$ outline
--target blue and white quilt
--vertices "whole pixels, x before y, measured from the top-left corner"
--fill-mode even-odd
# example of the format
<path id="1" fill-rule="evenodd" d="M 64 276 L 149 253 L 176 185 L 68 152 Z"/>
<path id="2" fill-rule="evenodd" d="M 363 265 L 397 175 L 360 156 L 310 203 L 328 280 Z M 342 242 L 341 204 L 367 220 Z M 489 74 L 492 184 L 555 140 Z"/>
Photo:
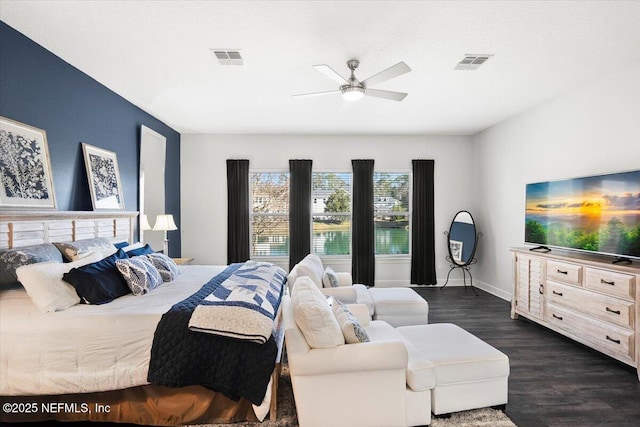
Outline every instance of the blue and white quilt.
<path id="1" fill-rule="evenodd" d="M 275 318 L 280 301 L 284 282 L 286 278 L 286 272 L 281 268 L 271 263 L 248 261 L 239 268 L 203 299 L 193 312 L 189 322 L 189 330 L 203 332 L 250 341 L 262 344 L 267 342 L 273 331 Z"/>

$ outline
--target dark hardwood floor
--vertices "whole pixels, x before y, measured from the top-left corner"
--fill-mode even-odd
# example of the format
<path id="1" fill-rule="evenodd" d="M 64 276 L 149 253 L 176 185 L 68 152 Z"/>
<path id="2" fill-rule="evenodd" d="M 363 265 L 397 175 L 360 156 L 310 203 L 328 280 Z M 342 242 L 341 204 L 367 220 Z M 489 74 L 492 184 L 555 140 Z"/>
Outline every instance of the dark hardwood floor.
<path id="1" fill-rule="evenodd" d="M 640 385 L 635 369 L 560 335 L 522 317 L 515 320 L 510 319 L 510 303 L 480 290 L 477 297 L 470 288 L 450 287 L 443 289 L 431 287 L 415 287 L 414 289 L 429 302 L 429 323 L 455 323 L 504 352 L 510 358 L 509 398 L 506 413 L 518 427 L 536 426 L 640 426 Z"/>

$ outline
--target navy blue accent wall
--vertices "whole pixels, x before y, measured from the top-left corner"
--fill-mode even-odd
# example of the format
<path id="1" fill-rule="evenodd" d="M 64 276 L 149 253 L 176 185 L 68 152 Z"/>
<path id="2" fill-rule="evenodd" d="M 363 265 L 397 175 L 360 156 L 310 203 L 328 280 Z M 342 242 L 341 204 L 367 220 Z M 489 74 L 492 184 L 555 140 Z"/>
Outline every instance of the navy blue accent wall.
<path id="1" fill-rule="evenodd" d="M 153 117 L 6 24 L 0 20 L 0 115 L 46 131 L 51 160 L 54 188 L 58 210 L 92 210 L 92 206 L 81 147 L 83 142 L 115 152 L 118 160 L 126 211 L 137 211 L 139 186 L 138 175 L 140 126 L 145 125 L 166 137 L 167 143 L 165 174 L 165 211 L 174 215 L 176 223 L 180 229 L 180 134 L 162 122 Z M 169 232 L 171 256 L 179 256 L 181 252 L 180 230 Z"/>

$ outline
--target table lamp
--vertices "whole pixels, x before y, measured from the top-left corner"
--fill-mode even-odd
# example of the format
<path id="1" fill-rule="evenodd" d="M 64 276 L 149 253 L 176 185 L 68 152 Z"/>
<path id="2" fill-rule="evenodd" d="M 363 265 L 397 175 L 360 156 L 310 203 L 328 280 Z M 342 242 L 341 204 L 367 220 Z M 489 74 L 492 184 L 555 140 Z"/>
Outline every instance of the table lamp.
<path id="1" fill-rule="evenodd" d="M 177 227 L 171 214 L 165 214 L 161 215 L 158 215 L 155 224 L 153 228 L 154 231 L 164 231 L 164 242 L 163 253 L 168 256 L 169 242 L 167 235 L 167 231 L 177 230 Z"/>

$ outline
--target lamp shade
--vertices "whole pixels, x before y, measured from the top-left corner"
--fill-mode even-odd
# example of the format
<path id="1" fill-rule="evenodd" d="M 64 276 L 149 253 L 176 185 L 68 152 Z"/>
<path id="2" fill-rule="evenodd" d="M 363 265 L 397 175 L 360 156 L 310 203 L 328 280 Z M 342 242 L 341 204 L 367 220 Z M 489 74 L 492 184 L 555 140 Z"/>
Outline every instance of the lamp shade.
<path id="1" fill-rule="evenodd" d="M 166 214 L 164 215 L 158 215 L 155 224 L 153 228 L 154 231 L 164 231 L 177 230 L 177 227 L 171 214 Z"/>
<path id="2" fill-rule="evenodd" d="M 142 214 L 140 218 L 140 226 L 141 230 L 151 230 L 152 227 L 151 227 L 146 214 Z"/>

